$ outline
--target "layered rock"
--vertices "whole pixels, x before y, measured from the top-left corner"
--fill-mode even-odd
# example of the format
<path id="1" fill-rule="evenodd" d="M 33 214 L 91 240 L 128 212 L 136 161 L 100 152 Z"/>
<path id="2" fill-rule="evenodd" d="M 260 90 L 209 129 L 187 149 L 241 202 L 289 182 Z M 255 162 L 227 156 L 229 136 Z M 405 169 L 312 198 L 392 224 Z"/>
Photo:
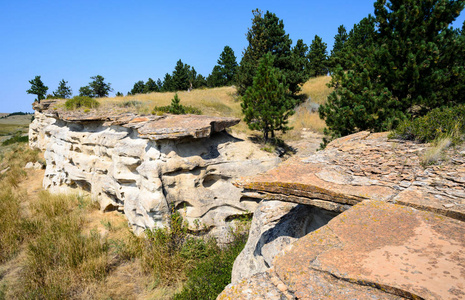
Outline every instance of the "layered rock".
<path id="1" fill-rule="evenodd" d="M 103 210 L 118 210 L 124 212 L 135 231 L 140 232 L 146 228 L 162 227 L 169 224 L 169 217 L 173 209 L 180 211 L 192 229 L 210 232 L 216 236 L 225 237 L 231 221 L 238 215 L 256 210 L 257 202 L 241 195 L 242 189 L 232 185 L 231 181 L 241 176 L 257 174 L 276 166 L 281 159 L 262 151 L 255 144 L 235 138 L 222 130 L 237 123 L 239 119 L 187 115 L 181 116 L 140 116 L 130 113 L 111 114 L 93 111 L 87 113 L 54 109 L 53 104 L 42 101 L 41 105 L 36 107 L 36 117 L 30 128 L 31 147 L 45 150 L 44 156 L 47 164 L 43 186 L 53 192 L 65 192 L 77 188 L 88 191 L 93 198 L 99 202 Z"/>
<path id="2" fill-rule="evenodd" d="M 220 295 L 219 299 L 395 299 L 403 298 L 416 299 L 465 299 L 465 217 L 465 174 L 463 149 L 447 149 L 440 163 L 424 167 L 419 164 L 426 151 L 427 145 L 387 139 L 387 134 L 373 134 L 362 132 L 332 142 L 326 150 L 310 155 L 300 155 L 288 160 L 277 168 L 260 175 L 242 178 L 236 185 L 245 189 L 244 193 L 266 202 L 273 203 L 278 200 L 341 213 L 323 226 L 286 246 L 282 246 L 279 254 L 273 256 L 262 252 L 260 256 L 267 257 L 265 270 L 246 274 L 238 268 L 233 269 L 234 282 Z M 241 261 L 260 261 L 264 259 L 245 248 Z M 267 220 L 266 215 L 256 212 L 253 223 L 260 224 Z M 274 232 L 286 231 L 286 222 L 275 222 Z M 256 240 L 270 237 L 262 233 Z M 286 204 L 273 209 L 278 210 L 290 205 Z M 285 221 L 285 214 L 279 217 Z M 297 225 L 301 220 L 295 219 Z"/>

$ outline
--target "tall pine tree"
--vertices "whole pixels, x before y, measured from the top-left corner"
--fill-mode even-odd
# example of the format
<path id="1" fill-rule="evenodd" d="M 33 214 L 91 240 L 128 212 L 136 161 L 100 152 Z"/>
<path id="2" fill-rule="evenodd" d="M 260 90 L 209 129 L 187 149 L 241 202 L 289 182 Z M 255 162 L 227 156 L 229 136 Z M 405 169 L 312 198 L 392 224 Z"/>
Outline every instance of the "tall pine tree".
<path id="1" fill-rule="evenodd" d="M 186 64 L 182 63 L 181 59 L 177 61 L 175 68 L 172 75 L 172 89 L 175 91 L 184 90 L 188 90 L 190 87 L 189 75 L 190 71 L 190 66 Z"/>
<path id="2" fill-rule="evenodd" d="M 290 129 L 287 125 L 288 123 L 288 117 L 294 113 L 293 109 L 295 105 L 294 99 L 290 96 L 288 87 L 282 83 L 284 82 L 281 72 L 277 68 L 273 67 L 274 63 L 274 56 L 269 52 L 260 59 L 258 68 L 252 84 L 247 90 L 243 98 L 242 107 L 242 111 L 244 115 L 244 120 L 252 130 L 261 130 L 266 143 L 270 137 L 275 138 L 275 131 L 280 131 L 285 132 Z"/>
<path id="3" fill-rule="evenodd" d="M 328 65 L 327 46 L 318 35 L 316 35 L 310 46 L 310 49 L 308 54 L 309 66 L 308 74 L 310 77 L 314 77 L 328 74 Z"/>
<path id="4" fill-rule="evenodd" d="M 350 45 L 355 62 L 346 73 L 340 69 L 333 74 L 332 85 L 336 89 L 328 98 L 328 102 L 320 107 L 320 116 L 325 118 L 329 133 L 335 137 L 362 130 L 383 131 L 394 127 L 403 119 L 424 114 L 433 108 L 445 105 L 453 105 L 465 102 L 465 65 L 458 57 L 464 57 L 465 45 L 462 39 L 458 39 L 450 25 L 464 8 L 465 1 L 445 0 L 419 1 L 415 0 L 378 0 L 375 4 L 375 17 L 372 29 L 377 28 L 372 36 L 369 19 L 364 22 L 365 30 L 354 28 L 354 34 L 349 37 L 348 44 L 357 41 L 358 45 Z M 354 38 L 356 32 L 359 36 Z"/>
<path id="5" fill-rule="evenodd" d="M 344 25 L 340 25 L 338 28 L 338 32 L 336 36 L 334 38 L 334 43 L 333 48 L 331 51 L 331 55 L 329 59 L 329 64 L 331 71 L 338 65 L 339 65 L 345 70 L 347 70 L 347 65 L 345 64 L 344 55 L 345 47 L 349 36 Z"/>
<path id="6" fill-rule="evenodd" d="M 261 11 L 257 9 L 252 12 L 253 14 L 252 25 L 247 34 L 248 47 L 245 50 L 238 70 L 236 82 L 239 94 L 244 95 L 248 87 L 252 86 L 254 77 L 258 66 L 259 61 L 266 53 L 271 52 L 274 58 L 274 67 L 279 69 L 287 80 L 291 92 L 294 96 L 299 90 L 299 84 L 303 83 L 305 79 L 305 74 L 298 74 L 302 76 L 296 76 L 292 74 L 295 70 L 291 48 L 292 41 L 286 33 L 284 29 L 283 21 L 278 18 L 275 14 L 268 11 L 263 15 Z"/>

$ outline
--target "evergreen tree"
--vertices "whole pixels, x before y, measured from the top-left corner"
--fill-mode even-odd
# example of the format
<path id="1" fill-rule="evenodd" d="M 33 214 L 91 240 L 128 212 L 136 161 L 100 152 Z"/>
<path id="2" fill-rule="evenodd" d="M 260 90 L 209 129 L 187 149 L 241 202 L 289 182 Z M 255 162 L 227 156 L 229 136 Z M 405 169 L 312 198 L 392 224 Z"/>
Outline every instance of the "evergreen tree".
<path id="1" fill-rule="evenodd" d="M 116 97 L 123 97 L 124 96 L 123 93 L 122 93 L 118 91 L 116 94 Z"/>
<path id="2" fill-rule="evenodd" d="M 223 86 L 223 78 L 221 68 L 219 65 L 215 65 L 213 69 L 211 74 L 207 77 L 207 86 L 210 87 L 216 87 Z"/>
<path id="3" fill-rule="evenodd" d="M 236 57 L 233 50 L 229 46 L 225 46 L 217 62 L 217 66 L 214 67 L 212 73 L 215 78 L 215 86 L 225 86 L 232 85 L 235 77 L 237 68 L 237 64 Z M 220 68 L 215 68 L 218 66 Z"/>
<path id="4" fill-rule="evenodd" d="M 93 81 L 89 83 L 90 88 L 92 89 L 93 93 L 96 97 L 105 97 L 109 95 L 109 92 L 113 91 L 112 87 L 111 89 L 111 84 L 109 83 L 104 82 L 104 77 L 100 75 L 97 75 L 90 78 L 94 80 Z"/>
<path id="5" fill-rule="evenodd" d="M 282 83 L 285 81 L 281 73 L 278 69 L 273 67 L 274 62 L 274 58 L 272 54 L 268 53 L 261 59 L 255 76 L 253 80 L 253 85 L 248 88 L 243 98 L 242 107 L 242 111 L 244 115 L 244 120 L 252 130 L 259 130 L 263 132 L 265 142 L 268 141 L 271 133 L 271 138 L 275 138 L 275 131 L 279 131 L 285 132 L 290 129 L 287 125 L 288 123 L 288 117 L 294 113 L 293 109 L 295 103 L 292 97 L 290 97 L 288 86 Z"/>
<path id="6" fill-rule="evenodd" d="M 79 92 L 79 96 L 84 96 L 91 97 L 91 98 L 95 97 L 95 95 L 92 88 L 89 86 L 83 86 L 85 87 L 80 87 Z"/>
<path id="7" fill-rule="evenodd" d="M 144 81 L 140 80 L 141 81 L 136 82 L 130 92 L 131 95 L 141 94 L 145 93 L 145 86 Z"/>
<path id="8" fill-rule="evenodd" d="M 286 81 L 289 82 L 289 90 L 300 90 L 299 84 L 307 80 L 308 76 L 309 65 L 309 61 L 307 57 L 308 51 L 308 46 L 304 43 L 302 39 L 299 39 L 296 44 L 292 51 L 292 60 L 293 69 L 291 69 L 287 72 Z"/>
<path id="9" fill-rule="evenodd" d="M 173 85 L 172 78 L 170 74 L 166 73 L 164 77 L 163 84 L 163 86 L 162 91 L 164 92 L 175 91 L 175 89 Z"/>
<path id="10" fill-rule="evenodd" d="M 328 65 L 327 46 L 318 35 L 316 35 L 310 46 L 310 49 L 308 54 L 309 66 L 309 71 L 308 75 L 311 77 L 314 77 L 328 74 Z"/>
<path id="11" fill-rule="evenodd" d="M 42 81 L 41 80 L 41 76 L 35 76 L 35 78 L 31 80 L 29 80 L 30 85 L 31 83 L 31 88 L 26 91 L 28 94 L 32 94 L 37 95 L 37 99 L 35 101 L 41 102 L 39 101 L 45 99 L 45 96 L 48 90 L 48 87 L 44 85 Z"/>
<path id="12" fill-rule="evenodd" d="M 71 87 L 67 86 L 67 84 L 68 82 L 63 79 L 59 82 L 59 84 L 57 90 L 53 92 L 53 96 L 60 99 L 65 99 L 71 97 L 72 93 Z"/>
<path id="13" fill-rule="evenodd" d="M 172 75 L 172 87 L 174 91 L 183 90 L 188 90 L 190 87 L 189 75 L 190 71 L 190 66 L 186 64 L 182 63 L 181 59 L 177 61 L 175 68 Z"/>
<path id="14" fill-rule="evenodd" d="M 346 43 L 349 37 L 345 28 L 343 24 L 338 27 L 338 31 L 337 35 L 334 37 L 334 43 L 333 48 L 331 51 L 331 55 L 329 59 L 329 65 L 331 69 L 334 69 L 337 65 L 341 65 L 341 66 L 344 70 L 348 70 L 344 60 L 344 53 Z"/>
<path id="15" fill-rule="evenodd" d="M 158 78 L 156 83 L 157 85 L 158 91 L 161 91 L 159 92 L 163 91 L 163 83 L 160 78 Z"/>
<path id="16" fill-rule="evenodd" d="M 375 20 L 373 28 L 377 28 L 373 35 L 367 30 L 353 30 L 368 33 L 363 38 L 350 36 L 348 42 L 359 41 L 358 52 L 351 50 L 354 55 L 354 63 L 349 71 L 345 72 L 340 68 L 335 72 L 331 83 L 335 90 L 328 98 L 328 102 L 320 107 L 320 116 L 325 118 L 329 133 L 335 137 L 362 130 L 383 131 L 394 127 L 403 119 L 417 115 L 422 115 L 431 109 L 445 105 L 454 105 L 465 102 L 465 67 L 463 61 L 456 58 L 465 56 L 465 45 L 463 39 L 458 39 L 454 30 L 448 26 L 460 13 L 465 6 L 465 1 L 443 0 L 421 1 L 410 0 L 394 1 L 378 0 L 375 4 Z M 369 29 L 369 20 L 365 24 Z"/>
<path id="17" fill-rule="evenodd" d="M 144 93 L 158 92 L 159 91 L 157 83 L 151 78 L 148 78 L 147 82 L 145 84 L 144 89 Z"/>
<path id="18" fill-rule="evenodd" d="M 203 75 L 199 74 L 198 74 L 195 79 L 194 83 L 193 84 L 193 88 L 199 88 L 206 87 L 207 85 L 207 81 L 205 77 Z"/>
<path id="19" fill-rule="evenodd" d="M 244 95 L 245 91 L 253 84 L 253 78 L 257 70 L 259 60 L 267 53 L 271 52 L 274 57 L 274 67 L 278 68 L 283 74 L 285 78 L 287 78 L 291 93 L 294 95 L 300 90 L 299 85 L 305 81 L 305 73 L 300 76 L 293 76 L 289 73 L 295 72 L 295 66 L 293 62 L 291 47 L 292 41 L 289 37 L 289 35 L 285 33 L 283 21 L 278 18 L 275 14 L 268 11 L 263 15 L 261 11 L 257 9 L 252 12 L 254 16 L 252 20 L 252 25 L 247 34 L 247 39 L 249 43 L 243 54 L 240 65 L 237 71 L 237 78 L 236 82 L 239 94 Z"/>

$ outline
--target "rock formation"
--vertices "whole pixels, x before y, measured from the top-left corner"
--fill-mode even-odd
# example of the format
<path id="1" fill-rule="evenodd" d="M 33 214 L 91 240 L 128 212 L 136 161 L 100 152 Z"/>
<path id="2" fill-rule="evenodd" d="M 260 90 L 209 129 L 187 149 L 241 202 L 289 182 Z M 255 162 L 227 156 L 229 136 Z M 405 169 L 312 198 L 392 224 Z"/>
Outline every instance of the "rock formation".
<path id="1" fill-rule="evenodd" d="M 43 101 L 35 107 L 35 119 L 30 128 L 30 147 L 45 150 L 46 168 L 43 186 L 52 192 L 65 192 L 78 188 L 88 191 L 92 197 L 100 203 L 102 210 L 118 210 L 124 212 L 135 232 L 140 232 L 146 228 L 162 227 L 169 224 L 169 216 L 173 208 L 180 211 L 192 230 L 207 231 L 217 236 L 227 238 L 226 232 L 236 216 L 256 210 L 257 202 L 240 194 L 242 189 L 232 185 L 231 181 L 241 176 L 258 174 L 276 166 L 280 159 L 259 149 L 257 145 L 232 137 L 223 130 L 238 123 L 239 119 L 188 115 L 140 116 L 130 113 L 118 113 L 92 110 L 88 112 L 63 110 L 54 101 Z"/>
<path id="2" fill-rule="evenodd" d="M 272 205 L 274 211 L 282 210 L 284 214 L 274 213 L 274 227 L 258 234 L 252 233 L 252 239 L 240 257 L 241 261 L 261 266 L 248 273 L 243 271 L 239 264 L 234 265 L 232 282 L 217 299 L 465 299 L 465 160 L 463 149 L 448 149 L 441 163 L 423 167 L 419 163 L 426 150 L 426 145 L 406 141 L 388 140 L 386 134 L 371 134 L 365 131 L 333 141 L 326 150 L 310 155 L 293 157 L 276 168 L 258 176 L 246 177 L 237 181 L 236 185 L 245 189 L 244 194 L 263 200 L 254 217 L 253 224 L 267 224 L 269 215 L 259 212 Z M 279 234 L 271 237 L 270 232 L 286 232 L 289 223 L 285 212 L 289 210 L 289 204 L 278 205 L 277 200 L 307 206 L 325 212 L 340 213 L 325 225 L 292 242 L 273 245 L 271 252 L 250 251 L 250 245 L 256 249 L 267 249 L 255 241 L 267 241 L 286 237 Z"/>

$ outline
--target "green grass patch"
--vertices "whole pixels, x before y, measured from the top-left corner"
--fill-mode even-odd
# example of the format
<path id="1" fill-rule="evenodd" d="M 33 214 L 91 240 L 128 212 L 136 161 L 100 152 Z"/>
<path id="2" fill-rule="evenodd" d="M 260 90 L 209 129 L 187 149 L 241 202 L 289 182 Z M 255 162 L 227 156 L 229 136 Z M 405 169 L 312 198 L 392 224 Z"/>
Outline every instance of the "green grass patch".
<path id="1" fill-rule="evenodd" d="M 90 108 L 90 109 L 99 107 L 100 103 L 95 99 L 90 97 L 84 96 L 76 96 L 72 98 L 65 101 L 65 108 L 68 110 L 73 110 L 81 108 L 81 107 Z"/>

